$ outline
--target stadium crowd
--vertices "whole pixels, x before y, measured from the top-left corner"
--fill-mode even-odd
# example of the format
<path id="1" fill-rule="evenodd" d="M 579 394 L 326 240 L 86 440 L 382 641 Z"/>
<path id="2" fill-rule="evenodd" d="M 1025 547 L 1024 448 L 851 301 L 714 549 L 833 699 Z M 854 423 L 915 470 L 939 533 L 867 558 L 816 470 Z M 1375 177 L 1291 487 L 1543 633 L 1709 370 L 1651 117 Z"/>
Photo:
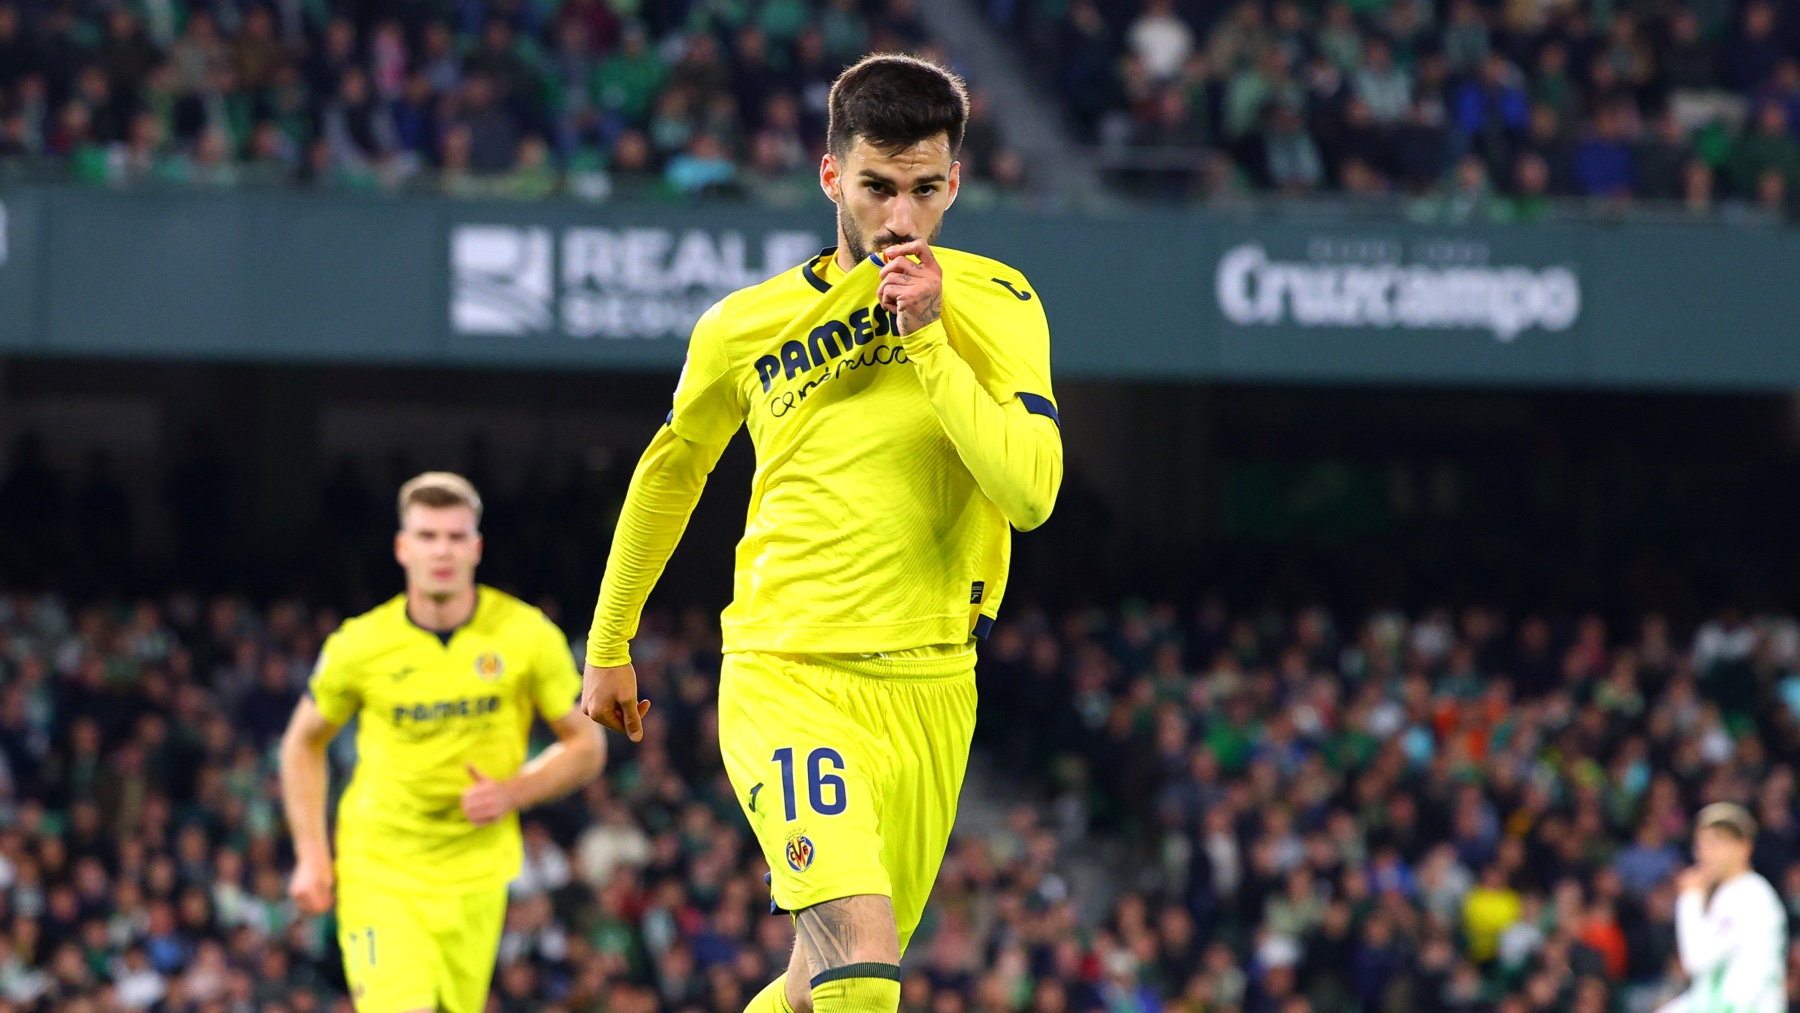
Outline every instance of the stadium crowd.
<path id="1" fill-rule="evenodd" d="M 348 1008 L 330 919 L 300 919 L 285 893 L 290 851 L 282 828 L 274 764 L 276 744 L 336 613 L 281 601 L 259 612 L 238 599 L 173 595 L 165 601 L 69 608 L 56 595 L 0 594 L 0 1009 L 23 1010 L 295 1013 Z M 738 1009 L 785 965 L 792 936 L 788 919 L 770 916 L 763 867 L 719 762 L 713 701 L 718 645 L 709 621 L 691 614 L 678 623 L 653 623 L 635 651 L 642 687 L 659 705 L 639 745 L 616 740 L 609 771 L 583 794 L 527 815 L 525 870 L 513 884 L 493 999 L 504 1012 L 550 1009 L 690 1013 Z M 943 899 L 916 948 L 928 961 L 908 982 L 909 1008 L 952 1011 L 934 990 L 969 981 L 987 966 L 969 933 L 986 930 L 1003 898 L 1014 922 L 1033 922 L 1039 943 L 1067 937 L 1075 920 L 1053 871 L 1056 840 L 1027 814 L 996 838 L 961 842 L 946 866 Z M 348 734 L 334 746 L 341 769 L 355 762 Z M 1008 964 L 1007 988 L 1020 987 L 1022 969 Z M 1061 902 L 1028 911 L 1025 898 Z"/>
<path id="2" fill-rule="evenodd" d="M 1360 196 L 1435 192 L 1468 206 L 1462 213 L 1502 220 L 1543 217 L 1553 197 L 1678 201 L 1704 212 L 1722 197 L 1784 213 L 1800 194 L 1800 23 L 1792 9 L 1764 0 L 1593 0 L 1241 0 L 1220 4 L 1181 0 L 983 0 L 989 15 L 1037 57 L 1083 130 L 1146 192 L 1219 196 L 1254 186 L 1301 194 L 1333 189 Z"/>
<path id="3" fill-rule="evenodd" d="M 654 199 L 747 194 L 775 204 L 794 204 L 815 194 L 829 86 L 839 70 L 868 51 L 910 51 L 941 58 L 910 0 L 700 0 L 534 0 L 329 4 L 312 0 L 247 3 L 160 0 L 132 3 L 0 1 L 0 160 L 60 166 L 79 180 L 105 184 L 147 181 L 207 185 L 303 184 L 352 188 L 433 188 L 456 195 L 534 197 L 560 192 L 596 199 L 615 193 Z M 1000 146 L 982 100 L 971 130 L 964 171 L 993 197 L 1019 190 L 1024 164 Z"/>
<path id="4" fill-rule="evenodd" d="M 426 188 L 459 195 L 683 198 L 732 194 L 788 207 L 812 198 L 811 171 L 822 148 L 826 90 L 837 71 L 866 51 L 905 50 L 943 58 L 911 0 L 472 0 L 455 3 L 208 3 L 168 0 L 132 4 L 0 1 L 0 161 L 53 165 L 85 182 Z M 1225 6 L 1188 0 L 981 0 L 988 17 L 1014 38 L 1127 188 L 1164 199 L 1230 201 L 1257 190 L 1430 197 L 1416 212 L 1454 220 L 1532 221 L 1555 215 L 1561 198 L 1590 198 L 1615 207 L 1652 199 L 1710 215 L 1723 203 L 1785 216 L 1800 200 L 1800 19 L 1769 0 L 1596 0 L 1592 3 L 1460 0 L 1246 0 Z M 1001 144 L 985 97 L 978 93 L 964 162 L 973 204 L 1020 201 L 1028 184 L 1026 162 Z"/>
<path id="5" fill-rule="evenodd" d="M 1167 604 L 1007 623 L 983 657 L 984 698 L 996 747 L 1015 771 L 1035 771 L 1060 787 L 1058 809 L 1124 830 L 1143 852 L 1142 889 L 1124 896 L 1096 941 L 1100 993 L 1199 1010 L 1493 1010 L 1502 1013 L 1643 1013 L 1671 996 L 1681 980 L 1673 933 L 1674 874 L 1687 865 L 1688 822 L 1699 803 L 1731 798 L 1752 806 L 1761 822 L 1754 864 L 1800 914 L 1800 825 L 1794 813 L 1794 766 L 1800 747 L 1800 623 L 1721 612 L 1681 640 L 1659 614 L 1619 630 L 1593 614 L 1563 624 L 1479 608 L 1377 613 L 1341 630 L 1326 609 L 1234 615 L 1212 598 L 1189 619 Z M 1789 990 L 1800 984 L 1800 950 L 1791 951 Z"/>
<path id="6" fill-rule="evenodd" d="M 1003 773 L 1042 786 L 1049 805 L 1019 808 L 996 835 L 955 840 L 932 906 L 908 957 L 902 1003 L 907 1013 L 1321 1013 L 1338 1012 L 1641 1013 L 1675 991 L 1671 887 L 1696 803 L 1721 797 L 1750 801 L 1763 825 L 1755 862 L 1800 914 L 1800 825 L 1793 814 L 1793 759 L 1800 744 L 1800 624 L 1721 614 L 1681 640 L 1658 615 L 1620 631 L 1589 615 L 1566 625 L 1479 609 L 1375 614 L 1341 630 L 1327 610 L 1235 614 L 1210 599 L 1188 616 L 1169 604 L 1050 614 L 1014 609 L 983 651 L 981 739 Z M 190 595 L 73 605 L 52 594 L 0 595 L 0 1003 L 7 1010 L 295 1013 L 346 1008 L 329 919 L 299 920 L 283 889 L 288 856 L 273 778 L 273 749 L 322 638 L 340 618 L 328 609 Z M 501 1012 L 734 1013 L 785 960 L 789 922 L 768 915 L 762 865 L 719 764 L 713 698 L 719 646 L 712 620 L 697 612 L 650 617 L 634 651 L 647 696 L 658 703 L 638 747 L 616 739 L 609 771 L 583 795 L 529 814 L 525 871 L 514 884 L 493 1000 Z M 1106 870 L 1121 891 L 1109 911 L 1076 910 L 1065 846 L 1094 831 L 1121 838 L 1143 858 Z M 340 771 L 354 759 L 348 735 L 334 747 Z"/>

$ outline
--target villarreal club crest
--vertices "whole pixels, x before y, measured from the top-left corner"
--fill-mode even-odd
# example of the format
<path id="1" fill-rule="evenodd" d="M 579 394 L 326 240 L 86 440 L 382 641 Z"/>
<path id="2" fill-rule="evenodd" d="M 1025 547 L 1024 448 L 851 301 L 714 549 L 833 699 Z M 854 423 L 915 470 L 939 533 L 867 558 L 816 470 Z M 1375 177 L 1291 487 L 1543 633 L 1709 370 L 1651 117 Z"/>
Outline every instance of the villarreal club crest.
<path id="1" fill-rule="evenodd" d="M 804 872 L 811 866 L 815 855 L 815 849 L 811 839 L 803 834 L 796 834 L 788 839 L 786 845 L 786 861 L 795 872 Z"/>
<path id="2" fill-rule="evenodd" d="M 494 652 L 484 652 L 476 656 L 474 663 L 475 672 L 480 679 L 489 682 L 496 681 L 504 674 L 504 663 L 500 655 Z"/>

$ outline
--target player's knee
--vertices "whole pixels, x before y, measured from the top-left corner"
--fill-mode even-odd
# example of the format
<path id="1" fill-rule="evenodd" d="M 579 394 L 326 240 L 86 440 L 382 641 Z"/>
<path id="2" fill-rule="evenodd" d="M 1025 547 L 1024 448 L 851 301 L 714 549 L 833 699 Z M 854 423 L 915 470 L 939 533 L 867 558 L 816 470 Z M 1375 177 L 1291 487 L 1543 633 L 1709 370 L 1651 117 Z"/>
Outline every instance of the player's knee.
<path id="1" fill-rule="evenodd" d="M 810 976 L 808 983 L 812 1013 L 894 1013 L 899 1009 L 900 983 L 898 935 L 892 902 L 887 896 L 870 894 L 846 897 L 818 904 L 801 911 L 796 917 L 797 953 L 805 958 Z"/>
<path id="2" fill-rule="evenodd" d="M 880 962 L 862 962 L 825 970 L 811 979 L 811 1004 L 815 1013 L 895 1013 L 899 1008 L 901 990 L 899 965 Z"/>

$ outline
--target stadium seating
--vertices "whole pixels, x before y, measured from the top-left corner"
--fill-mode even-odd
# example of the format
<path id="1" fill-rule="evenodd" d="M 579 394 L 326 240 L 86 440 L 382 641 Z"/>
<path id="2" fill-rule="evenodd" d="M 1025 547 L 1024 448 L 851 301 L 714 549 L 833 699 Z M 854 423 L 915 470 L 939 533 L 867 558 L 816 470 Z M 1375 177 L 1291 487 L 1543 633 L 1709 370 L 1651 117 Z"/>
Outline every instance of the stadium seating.
<path id="1" fill-rule="evenodd" d="M 191 5 L 178 2 L 104 8 L 0 2 L 0 178 L 224 186 L 306 185 L 527 198 L 553 194 L 679 201 L 706 194 L 790 204 L 811 196 L 805 180 L 822 143 L 825 90 L 836 70 L 866 51 L 900 49 L 942 56 L 911 0 L 710 0 L 704 3 L 574 0 L 557 3 Z M 1710 217 L 1724 204 L 1782 218 L 1800 198 L 1800 21 L 1769 3 L 1594 6 L 1355 0 L 1308 6 L 1292 0 L 1219 4 L 988 0 L 979 5 L 1063 104 L 1077 133 L 1123 190 L 1154 200 L 1236 202 L 1261 189 L 1295 197 L 1337 191 L 1368 207 L 1396 196 L 1428 196 L 1453 208 L 1413 204 L 1411 213 L 1436 220 L 1536 221 L 1566 213 L 1568 197 L 1615 211 L 1648 201 Z M 982 100 L 964 163 L 984 202 L 1016 200 L 1029 183 L 1025 161 L 1001 146 Z"/>
<path id="2" fill-rule="evenodd" d="M 957 840 L 908 965 L 903 1003 L 910 1013 L 1131 1011 L 1643 1011 L 1674 990 L 1671 875 L 1683 866 L 1688 814 L 1704 799 L 1743 798 L 1764 822 L 1755 862 L 1800 910 L 1800 828 L 1791 809 L 1800 698 L 1800 623 L 1722 613 L 1681 640 L 1658 615 L 1618 630 L 1591 616 L 1566 625 L 1479 610 L 1377 613 L 1341 630 L 1324 609 L 1236 614 L 1209 600 L 1190 618 L 1168 604 L 1052 616 L 1023 608 L 1001 624 L 981 663 L 984 751 L 1013 783 L 1054 801 L 1018 810 L 997 833 Z M 289 857 L 275 800 L 272 749 L 336 611 L 184 594 L 88 604 L 22 592 L 0 598 L 0 1000 L 13 1009 L 309 1010 L 344 1006 L 328 927 L 298 920 L 283 891 Z M 734 1013 L 786 957 L 788 921 L 768 916 L 762 866 L 719 765 L 713 701 L 719 641 L 709 619 L 653 620 L 635 650 L 646 695 L 659 702 L 641 746 L 617 742 L 609 773 L 581 797 L 532 813 L 495 986 L 500 1008 Z M 1119 893 L 1106 911 L 1078 907 L 1064 846 L 1094 834 L 1120 841 L 1131 861 L 1102 871 Z M 340 768 L 352 760 L 348 736 L 336 748 Z"/>
<path id="3" fill-rule="evenodd" d="M 1315 4 L 1286 0 L 1207 4 L 1166 0 L 1048 0 L 1039 4 L 991 0 L 983 6 L 1060 93 L 1073 123 L 1128 187 L 1168 199 L 1226 199 L 1253 187 L 1297 195 L 1335 189 L 1363 201 L 1394 194 L 1442 193 L 1476 206 L 1480 217 L 1508 221 L 1548 217 L 1553 197 L 1577 197 L 1614 207 L 1651 200 L 1707 211 L 1724 198 L 1784 214 L 1800 193 L 1800 48 L 1794 12 L 1769 3 L 1559 4 L 1344 0 Z"/>
<path id="4" fill-rule="evenodd" d="M 779 204 L 805 198 L 823 141 L 826 90 L 839 69 L 869 50 L 905 50 L 938 55 L 910 0 L 671 3 L 664 0 L 393 4 L 191 4 L 179 1 L 103 7 L 6 2 L 0 4 L 0 179 L 73 179 L 101 185 L 144 184 L 253 187 L 290 184 L 528 198 L 560 192 L 596 199 L 615 193 L 649 200 L 746 195 Z M 977 127 L 964 172 L 1018 189 L 1021 165 L 995 148 L 992 129 Z"/>

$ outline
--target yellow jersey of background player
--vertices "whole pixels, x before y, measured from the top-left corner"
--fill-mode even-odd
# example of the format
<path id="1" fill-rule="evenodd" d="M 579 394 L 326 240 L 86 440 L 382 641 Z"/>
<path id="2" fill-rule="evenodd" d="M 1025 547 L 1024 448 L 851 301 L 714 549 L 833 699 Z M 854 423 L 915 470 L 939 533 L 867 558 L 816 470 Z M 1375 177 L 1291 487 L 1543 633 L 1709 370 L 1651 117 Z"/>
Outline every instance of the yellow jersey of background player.
<path id="1" fill-rule="evenodd" d="M 327 641 L 281 745 L 281 783 L 298 862 L 289 891 L 305 914 L 321 914 L 335 904 L 346 974 L 357 1013 L 481 1013 L 486 1003 L 505 915 L 507 883 L 518 875 L 522 854 L 516 811 L 566 793 L 596 777 L 604 762 L 604 741 L 593 724 L 574 709 L 580 685 L 567 640 L 540 610 L 473 580 L 481 555 L 480 500 L 473 486 L 458 475 L 426 472 L 401 488 L 395 553 L 406 574 L 406 593 L 344 624 Z M 357 768 L 339 803 L 335 868 L 326 838 L 326 745 L 352 716 L 358 717 Z M 548 720 L 559 741 L 527 764 L 528 736 L 534 715 Z"/>
<path id="2" fill-rule="evenodd" d="M 747 424 L 758 456 L 745 532 L 737 550 L 733 600 L 724 615 L 718 734 L 727 773 L 770 866 L 775 904 L 795 914 L 797 943 L 787 972 L 750 1002 L 751 1013 L 889 1013 L 899 1006 L 899 959 L 920 919 L 954 821 L 975 716 L 974 643 L 992 622 L 1005 590 L 1012 528 L 1031 529 L 1048 518 L 1061 480 L 1062 452 L 1043 303 L 1024 276 L 998 261 L 931 245 L 957 192 L 967 97 L 961 81 L 940 66 L 903 56 L 874 56 L 845 71 L 832 87 L 821 186 L 838 207 L 838 245 L 805 265 L 723 299 L 696 324 L 671 412 L 635 471 L 615 535 L 590 638 L 582 708 L 594 719 L 638 739 L 649 702 L 640 700 L 627 649 L 645 599 L 678 540 L 710 470 L 737 429 Z"/>

